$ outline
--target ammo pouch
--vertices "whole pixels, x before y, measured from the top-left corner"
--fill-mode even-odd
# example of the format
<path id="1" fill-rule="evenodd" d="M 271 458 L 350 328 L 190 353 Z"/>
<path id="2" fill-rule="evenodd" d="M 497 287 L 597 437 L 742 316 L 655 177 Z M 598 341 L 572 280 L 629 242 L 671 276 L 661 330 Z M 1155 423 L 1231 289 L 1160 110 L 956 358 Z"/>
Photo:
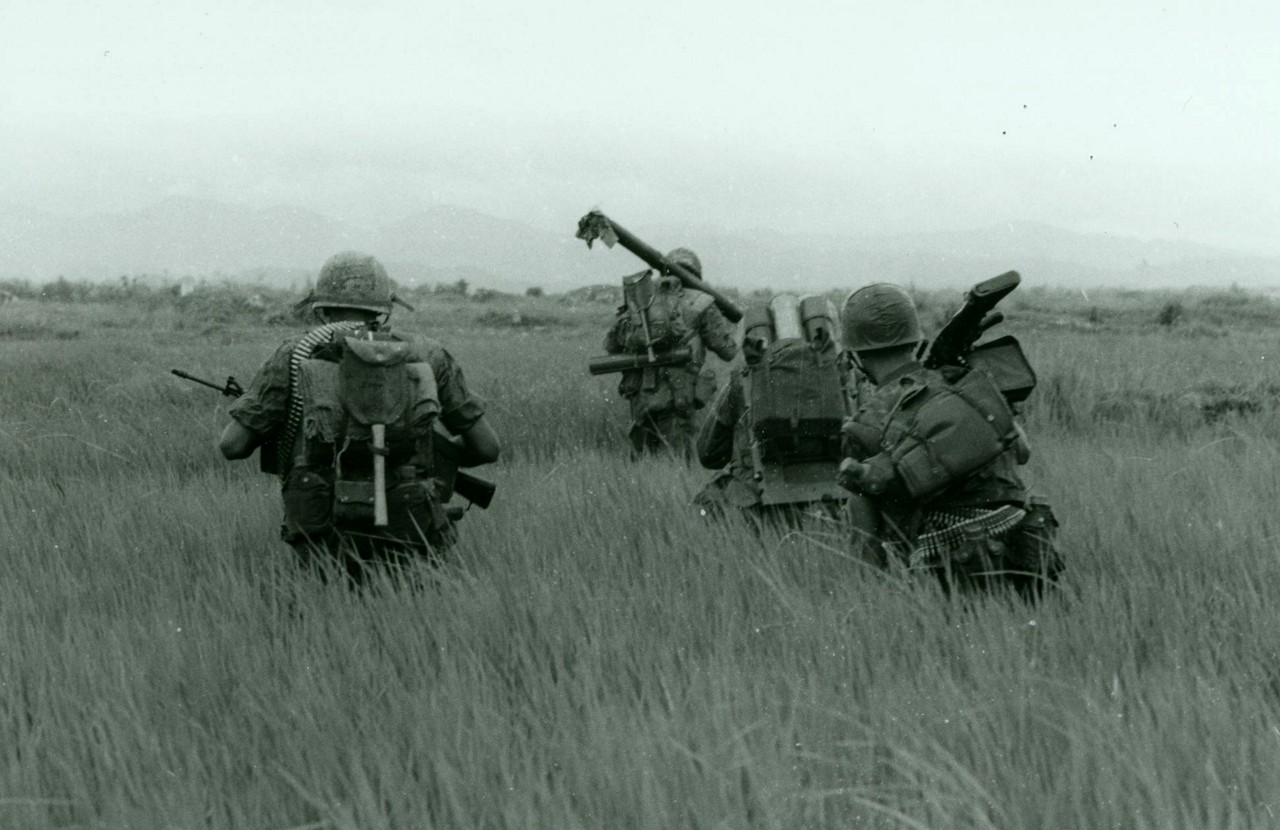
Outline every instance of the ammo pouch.
<path id="1" fill-rule="evenodd" d="M 437 498 L 431 482 L 421 479 L 407 479 L 388 486 L 387 498 L 390 520 L 385 532 L 389 535 L 414 544 L 424 542 L 437 549 L 442 549 L 456 542 L 451 522 L 445 509 Z"/>
<path id="2" fill-rule="evenodd" d="M 334 487 L 331 470 L 314 468 L 304 465 L 297 465 L 291 469 L 282 484 L 282 497 L 284 508 L 284 526 L 282 532 L 284 540 L 291 543 L 310 537 L 320 536 L 332 529 L 334 516 Z"/>
<path id="3" fill-rule="evenodd" d="M 889 452 L 890 458 L 910 497 L 921 500 L 995 459 L 1015 442 L 1017 435 L 1011 410 L 1000 390 L 987 374 L 981 371 L 970 371 L 954 383 L 944 384 L 934 390 L 923 386 L 909 392 L 900 407 L 897 417 L 910 419 L 904 426 L 905 435 Z M 921 402 L 916 407 L 913 398 Z"/>

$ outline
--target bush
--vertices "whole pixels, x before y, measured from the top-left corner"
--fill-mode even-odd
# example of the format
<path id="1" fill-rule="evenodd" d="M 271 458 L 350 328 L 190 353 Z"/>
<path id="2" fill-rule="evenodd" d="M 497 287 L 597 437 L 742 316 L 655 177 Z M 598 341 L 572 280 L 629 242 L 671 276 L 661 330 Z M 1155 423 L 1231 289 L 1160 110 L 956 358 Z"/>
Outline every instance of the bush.
<path id="1" fill-rule="evenodd" d="M 1161 326 L 1166 328 L 1171 327 L 1177 323 L 1184 313 L 1184 308 L 1181 302 L 1176 300 L 1166 303 L 1157 314 L 1156 323 Z"/>

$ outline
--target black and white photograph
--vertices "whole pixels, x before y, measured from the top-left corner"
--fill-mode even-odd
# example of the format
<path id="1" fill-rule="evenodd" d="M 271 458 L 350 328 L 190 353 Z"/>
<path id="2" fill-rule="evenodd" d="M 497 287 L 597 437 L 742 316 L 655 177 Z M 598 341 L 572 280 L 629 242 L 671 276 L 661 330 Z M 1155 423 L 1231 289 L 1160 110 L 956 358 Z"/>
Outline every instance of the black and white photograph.
<path id="1" fill-rule="evenodd" d="M 338 830 L 493 828 L 565 830 L 1244 830 L 1280 826 L 1280 319 L 1280 5 L 1247 0 L 645 2 L 113 0 L 0 1 L 0 828 Z"/>

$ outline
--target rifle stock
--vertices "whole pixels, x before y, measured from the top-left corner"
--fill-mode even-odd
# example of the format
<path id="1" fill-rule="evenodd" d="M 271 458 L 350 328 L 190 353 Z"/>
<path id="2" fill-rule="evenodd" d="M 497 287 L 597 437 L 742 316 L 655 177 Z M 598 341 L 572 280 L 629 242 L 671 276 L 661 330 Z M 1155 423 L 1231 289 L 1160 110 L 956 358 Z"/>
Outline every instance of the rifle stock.
<path id="1" fill-rule="evenodd" d="M 448 490 L 461 496 L 482 509 L 487 509 L 496 491 L 496 484 L 464 471 L 457 464 L 462 451 L 462 440 L 448 433 L 438 420 L 433 427 L 433 477 L 442 480 L 447 486 Z"/>
<path id="2" fill-rule="evenodd" d="M 496 484 L 461 470 L 457 470 L 454 482 L 453 491 L 483 510 L 488 508 L 496 491 Z"/>
<path id="3" fill-rule="evenodd" d="M 736 323 L 742 319 L 743 312 L 730 298 L 710 286 L 682 265 L 668 261 L 662 254 L 610 219 L 600 211 L 594 209 L 580 219 L 576 236 L 586 241 L 589 247 L 595 239 L 601 239 L 610 247 L 617 242 L 660 273 L 669 273 L 679 278 L 685 286 L 705 293 L 712 297 L 716 305 L 729 321 Z"/>
<path id="4" fill-rule="evenodd" d="M 667 352 L 657 352 L 650 355 L 646 354 L 638 355 L 632 354 L 603 356 L 591 359 L 588 364 L 590 374 L 594 376 L 662 366 L 681 366 L 689 364 L 692 360 L 692 350 L 688 347 L 681 347 Z"/>

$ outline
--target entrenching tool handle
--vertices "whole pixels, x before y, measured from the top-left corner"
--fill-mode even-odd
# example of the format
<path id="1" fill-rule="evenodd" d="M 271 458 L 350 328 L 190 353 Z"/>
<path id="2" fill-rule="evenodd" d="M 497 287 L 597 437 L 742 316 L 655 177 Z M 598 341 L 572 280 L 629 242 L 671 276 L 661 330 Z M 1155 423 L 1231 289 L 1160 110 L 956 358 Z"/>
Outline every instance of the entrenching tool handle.
<path id="1" fill-rule="evenodd" d="M 596 238 L 603 239 L 610 248 L 615 241 L 634 254 L 651 267 L 659 271 L 673 274 L 687 287 L 709 294 L 722 313 L 730 322 L 737 323 L 742 319 L 743 312 L 730 298 L 708 285 L 693 273 L 678 263 L 668 262 L 661 253 L 639 239 L 598 210 L 593 210 L 580 219 L 577 237 L 587 242 L 589 247 Z"/>
<path id="2" fill-rule="evenodd" d="M 384 527 L 389 523 L 386 493 L 386 456 L 385 425 L 381 424 L 371 424 L 373 455 L 374 513 L 374 525 L 380 527 Z"/>

